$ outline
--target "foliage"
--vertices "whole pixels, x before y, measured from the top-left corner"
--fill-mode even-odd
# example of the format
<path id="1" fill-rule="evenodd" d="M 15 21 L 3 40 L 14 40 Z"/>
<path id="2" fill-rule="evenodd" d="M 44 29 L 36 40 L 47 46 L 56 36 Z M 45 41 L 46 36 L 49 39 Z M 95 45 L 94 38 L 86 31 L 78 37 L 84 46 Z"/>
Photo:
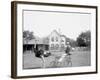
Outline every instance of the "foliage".
<path id="1" fill-rule="evenodd" d="M 23 34 L 23 38 L 26 43 L 28 43 L 29 40 L 35 39 L 35 35 L 34 37 L 33 32 L 28 31 L 24 31 Z"/>
<path id="2" fill-rule="evenodd" d="M 74 40 L 67 37 L 66 40 L 66 45 L 68 41 L 72 47 L 76 47 L 77 46 L 77 42 Z"/>
<path id="3" fill-rule="evenodd" d="M 91 32 L 89 31 L 85 31 L 87 32 L 83 32 L 78 36 L 77 41 L 78 46 L 83 47 L 90 47 L 91 45 Z"/>

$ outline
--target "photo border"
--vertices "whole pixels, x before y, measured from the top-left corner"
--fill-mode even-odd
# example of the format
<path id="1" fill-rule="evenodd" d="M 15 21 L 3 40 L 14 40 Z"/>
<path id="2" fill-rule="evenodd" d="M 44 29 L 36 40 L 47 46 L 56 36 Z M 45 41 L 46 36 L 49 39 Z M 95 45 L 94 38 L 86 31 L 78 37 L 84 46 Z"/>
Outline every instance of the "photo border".
<path id="1" fill-rule="evenodd" d="M 40 77 L 45 77 L 56 76 L 60 76 L 73 75 L 88 74 L 93 74 L 98 72 L 98 52 L 97 54 L 98 48 L 98 44 L 97 46 L 98 42 L 98 31 L 97 33 L 98 27 L 98 7 L 96 6 L 80 5 L 66 4 L 51 3 L 47 3 L 37 2 L 32 2 L 18 1 L 12 1 L 11 4 L 11 77 L 16 79 L 19 78 L 25 78 Z M 96 28 L 96 71 L 90 72 L 86 72 L 74 73 L 70 73 L 56 74 L 43 75 L 39 75 L 25 76 L 17 76 L 17 4 L 26 4 L 31 5 L 29 4 L 33 5 L 31 4 L 38 5 L 44 5 L 48 6 L 48 5 L 52 6 L 67 7 L 74 7 L 79 8 L 77 7 L 82 8 L 88 8 L 92 9 L 92 8 L 96 10 L 96 21 L 95 19 L 96 23 L 96 26 L 95 24 Z"/>

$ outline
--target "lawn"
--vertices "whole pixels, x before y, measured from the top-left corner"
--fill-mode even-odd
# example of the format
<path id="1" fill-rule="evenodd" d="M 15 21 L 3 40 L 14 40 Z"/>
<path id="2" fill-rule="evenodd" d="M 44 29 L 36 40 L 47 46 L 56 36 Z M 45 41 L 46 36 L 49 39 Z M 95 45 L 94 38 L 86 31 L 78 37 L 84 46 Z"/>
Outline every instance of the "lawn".
<path id="1" fill-rule="evenodd" d="M 75 67 L 86 66 L 90 66 L 91 64 L 91 56 L 90 51 L 75 51 L 71 52 L 72 56 L 71 54 L 71 58 L 72 66 L 71 67 Z M 26 51 L 23 56 L 23 67 L 24 69 L 28 69 L 41 68 L 42 66 L 42 62 L 40 58 L 35 57 L 34 52 L 32 52 Z M 46 68 L 47 68 L 58 67 L 50 64 L 55 60 L 56 55 L 57 56 L 61 56 L 61 54 L 65 53 L 63 52 L 52 52 L 52 55 L 48 57 L 45 58 L 46 64 Z M 64 64 L 65 65 L 60 65 L 60 67 L 68 67 L 70 66 L 68 66 Z"/>

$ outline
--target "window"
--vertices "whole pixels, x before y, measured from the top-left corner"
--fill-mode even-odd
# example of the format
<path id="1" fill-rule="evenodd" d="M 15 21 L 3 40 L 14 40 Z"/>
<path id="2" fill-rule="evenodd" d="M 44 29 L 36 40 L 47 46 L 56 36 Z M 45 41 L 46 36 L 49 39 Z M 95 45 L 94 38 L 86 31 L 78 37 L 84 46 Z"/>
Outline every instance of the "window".
<path id="1" fill-rule="evenodd" d="M 64 40 L 61 40 L 61 42 L 64 42 Z"/>
<path id="2" fill-rule="evenodd" d="M 64 44 L 61 44 L 61 47 L 64 47 Z"/>
<path id="3" fill-rule="evenodd" d="M 52 36 L 51 41 L 54 42 L 54 37 L 53 38 Z"/>
<path id="4" fill-rule="evenodd" d="M 56 47 L 59 48 L 59 44 L 56 44 Z"/>
<path id="5" fill-rule="evenodd" d="M 51 47 L 54 48 L 54 44 L 51 44 Z"/>
<path id="6" fill-rule="evenodd" d="M 51 44 L 51 45 L 50 49 L 53 50 L 54 50 L 55 46 L 54 48 L 54 44 Z"/>
<path id="7" fill-rule="evenodd" d="M 58 37 L 56 37 L 56 42 L 58 42 Z"/>
<path id="8" fill-rule="evenodd" d="M 58 50 L 59 48 L 59 44 L 55 44 L 55 49 Z"/>

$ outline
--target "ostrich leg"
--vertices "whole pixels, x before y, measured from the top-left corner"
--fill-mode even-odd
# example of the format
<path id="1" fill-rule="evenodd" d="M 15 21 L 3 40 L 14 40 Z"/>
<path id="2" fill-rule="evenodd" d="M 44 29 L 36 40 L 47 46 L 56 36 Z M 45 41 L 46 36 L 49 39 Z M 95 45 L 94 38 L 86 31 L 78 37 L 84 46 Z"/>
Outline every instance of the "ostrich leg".
<path id="1" fill-rule="evenodd" d="M 45 68 L 45 59 L 43 55 L 41 55 L 42 63 L 43 61 L 42 68 Z"/>

